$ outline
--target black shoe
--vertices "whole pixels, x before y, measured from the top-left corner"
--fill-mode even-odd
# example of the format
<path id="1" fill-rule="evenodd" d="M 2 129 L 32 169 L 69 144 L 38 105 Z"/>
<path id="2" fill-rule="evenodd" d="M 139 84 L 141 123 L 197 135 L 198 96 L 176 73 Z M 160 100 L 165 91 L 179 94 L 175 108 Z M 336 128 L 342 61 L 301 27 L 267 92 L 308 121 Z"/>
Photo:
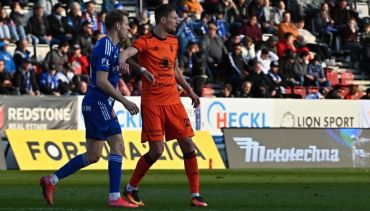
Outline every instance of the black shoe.
<path id="1" fill-rule="evenodd" d="M 129 191 L 128 192 L 125 186 L 124 196 L 126 197 L 127 201 L 129 201 L 131 203 L 136 204 L 140 206 L 144 206 L 144 204 L 142 200 L 140 198 L 137 190 Z"/>

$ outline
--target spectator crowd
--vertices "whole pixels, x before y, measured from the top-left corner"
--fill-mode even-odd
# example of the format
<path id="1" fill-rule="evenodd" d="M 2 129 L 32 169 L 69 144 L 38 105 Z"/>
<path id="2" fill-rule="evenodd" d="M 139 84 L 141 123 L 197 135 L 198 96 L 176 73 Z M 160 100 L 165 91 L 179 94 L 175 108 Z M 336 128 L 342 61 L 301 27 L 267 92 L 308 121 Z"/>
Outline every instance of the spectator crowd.
<path id="1" fill-rule="evenodd" d="M 169 2 L 176 5 L 179 22 L 176 34 L 179 41 L 179 65 L 183 74 L 199 96 L 204 95 L 204 87 L 210 84 L 222 87 L 218 97 L 273 98 L 298 97 L 292 91 L 296 87 L 303 87 L 307 99 L 321 99 L 325 97 L 335 99 L 368 99 L 369 89 L 364 96 L 359 87 L 353 84 L 349 88 L 332 84 L 327 76 L 327 68 L 334 65 L 336 57 L 346 51 L 353 69 L 359 69 L 365 73 L 369 72 L 370 27 L 368 19 L 359 17 L 351 1 L 345 0 L 313 0 L 311 5 L 292 0 L 213 0 L 174 0 Z M 20 0 L 18 1 L 1 1 L 0 22 L 0 94 L 15 95 L 83 95 L 86 91 L 89 78 L 89 59 L 94 43 L 106 34 L 104 23 L 105 15 L 111 9 L 125 9 L 125 1 L 104 0 L 102 5 L 97 5 L 94 1 Z M 154 25 L 151 12 L 153 8 L 148 4 L 136 17 L 130 17 L 129 39 L 120 42 L 123 47 L 129 46 L 140 36 L 151 31 Z M 135 70 L 129 75 L 123 76 L 117 87 L 124 96 L 136 96 L 141 94 L 141 82 Z M 41 44 L 50 46 L 50 50 L 41 60 L 37 59 L 37 46 Z M 9 52 L 8 47 L 14 43 L 16 47 L 14 52 Z M 313 8 L 314 2 L 319 7 Z M 343 89 L 348 91 L 343 95 Z M 312 87 L 316 91 L 311 93 Z"/>

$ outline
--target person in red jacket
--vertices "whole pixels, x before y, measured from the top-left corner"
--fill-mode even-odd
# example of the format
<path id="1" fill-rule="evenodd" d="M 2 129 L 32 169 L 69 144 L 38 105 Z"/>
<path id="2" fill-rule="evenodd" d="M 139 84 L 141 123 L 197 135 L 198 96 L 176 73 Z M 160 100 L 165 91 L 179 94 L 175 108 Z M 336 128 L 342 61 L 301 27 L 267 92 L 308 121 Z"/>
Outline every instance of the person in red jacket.
<path id="1" fill-rule="evenodd" d="M 258 16 L 254 15 L 252 17 L 251 15 L 250 21 L 245 23 L 242 27 L 241 30 L 241 34 L 251 37 L 256 44 L 257 41 L 257 43 L 262 41 L 262 33 L 260 28 L 258 24 L 257 17 Z"/>
<path id="2" fill-rule="evenodd" d="M 84 75 L 88 76 L 89 74 L 89 70 L 88 72 L 89 66 L 89 62 L 86 56 L 81 53 L 81 50 L 80 45 L 76 44 L 73 46 L 73 50 L 72 53 L 68 58 L 68 62 L 72 65 L 72 69 L 74 70 L 75 75 Z"/>

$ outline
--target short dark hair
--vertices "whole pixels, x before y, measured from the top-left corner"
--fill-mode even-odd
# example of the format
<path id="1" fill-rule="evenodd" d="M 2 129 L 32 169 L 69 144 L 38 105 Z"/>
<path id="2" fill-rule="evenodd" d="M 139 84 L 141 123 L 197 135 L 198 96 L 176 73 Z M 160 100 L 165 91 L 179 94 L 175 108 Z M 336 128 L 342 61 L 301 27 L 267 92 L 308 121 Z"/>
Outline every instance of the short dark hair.
<path id="1" fill-rule="evenodd" d="M 60 48 L 64 47 L 69 46 L 69 45 L 68 41 L 61 41 L 58 46 L 58 48 Z"/>
<path id="2" fill-rule="evenodd" d="M 169 4 L 163 4 L 159 6 L 155 9 L 155 20 L 157 24 L 160 23 L 160 19 L 163 17 L 167 18 L 172 11 L 176 11 L 176 9 L 173 5 Z"/>
<path id="3" fill-rule="evenodd" d="M 124 16 L 128 17 L 128 12 L 120 10 L 117 10 L 115 9 L 111 11 L 106 15 L 105 21 L 105 25 L 108 31 L 114 28 L 114 24 L 118 22 L 122 23 L 124 19 Z"/>

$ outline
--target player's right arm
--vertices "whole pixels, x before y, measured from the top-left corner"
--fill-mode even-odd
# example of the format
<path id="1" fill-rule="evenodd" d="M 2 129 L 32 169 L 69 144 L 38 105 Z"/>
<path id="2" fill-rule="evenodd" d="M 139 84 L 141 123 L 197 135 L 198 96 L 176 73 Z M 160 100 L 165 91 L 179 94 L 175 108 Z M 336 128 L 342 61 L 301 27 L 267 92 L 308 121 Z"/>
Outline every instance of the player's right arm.
<path id="1" fill-rule="evenodd" d="M 137 48 L 133 47 L 130 47 L 126 48 L 127 49 L 121 51 L 119 58 L 119 64 L 120 70 L 123 70 L 126 64 L 126 61 L 130 58 L 134 56 L 139 52 Z"/>
<path id="2" fill-rule="evenodd" d="M 119 65 L 121 72 L 124 67 L 125 67 L 127 60 L 139 53 L 146 51 L 148 44 L 144 36 L 142 36 L 134 42 L 132 47 L 129 47 L 124 50 L 121 51 L 119 59 Z M 134 61 L 130 61 L 130 62 L 135 68 L 140 70 L 140 74 L 144 76 L 149 82 L 149 83 L 153 85 L 155 83 L 155 79 L 153 75 L 153 74 L 146 70 L 146 68 L 138 64 Z"/>
<path id="3" fill-rule="evenodd" d="M 96 76 L 96 81 L 97 87 L 103 91 L 104 93 L 118 101 L 122 103 L 126 109 L 130 112 L 131 115 L 134 115 L 138 113 L 139 111 L 139 109 L 136 104 L 126 99 L 122 94 L 117 91 L 109 81 L 108 78 L 108 72 L 104 71 L 97 71 Z"/>

